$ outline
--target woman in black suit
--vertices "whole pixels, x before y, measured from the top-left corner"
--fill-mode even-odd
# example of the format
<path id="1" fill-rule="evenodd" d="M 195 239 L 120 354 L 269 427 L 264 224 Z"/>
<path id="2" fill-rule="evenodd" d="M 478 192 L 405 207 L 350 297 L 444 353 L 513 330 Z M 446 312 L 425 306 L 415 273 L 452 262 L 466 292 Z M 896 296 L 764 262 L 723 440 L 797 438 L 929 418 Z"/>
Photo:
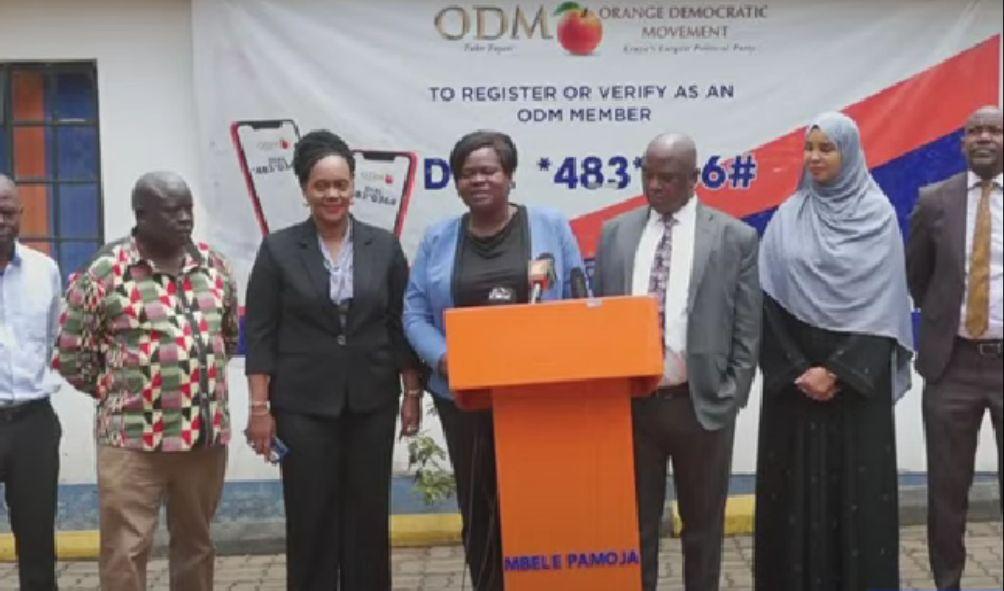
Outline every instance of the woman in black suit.
<path id="1" fill-rule="evenodd" d="M 295 147 L 293 165 L 311 215 L 307 221 L 267 236 L 259 249 L 249 282 L 246 301 L 247 373 L 251 398 L 247 436 L 255 451 L 267 457 L 275 434 L 290 450 L 281 463 L 286 519 L 288 589 L 298 591 L 311 589 L 377 591 L 390 589 L 389 534 L 389 493 L 394 430 L 402 379 L 405 385 L 401 413 L 403 434 L 414 434 L 419 426 L 421 389 L 415 358 L 403 335 L 401 320 L 403 296 L 408 276 L 407 263 L 397 239 L 388 232 L 354 220 L 349 212 L 354 193 L 354 158 L 346 143 L 326 130 L 306 134 Z"/>

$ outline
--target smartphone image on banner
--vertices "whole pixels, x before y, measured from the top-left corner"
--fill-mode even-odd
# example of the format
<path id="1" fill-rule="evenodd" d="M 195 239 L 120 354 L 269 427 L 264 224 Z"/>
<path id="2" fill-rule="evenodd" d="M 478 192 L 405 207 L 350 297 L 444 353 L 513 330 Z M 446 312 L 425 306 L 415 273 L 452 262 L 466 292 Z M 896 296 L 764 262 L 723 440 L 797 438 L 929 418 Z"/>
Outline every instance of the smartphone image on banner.
<path id="1" fill-rule="evenodd" d="M 356 167 L 355 176 L 355 198 L 352 207 L 352 215 L 358 220 L 393 232 L 396 236 L 400 236 L 408 205 L 414 187 L 417 158 L 416 153 L 403 151 L 365 150 L 354 150 Z"/>
<path id="2" fill-rule="evenodd" d="M 263 235 L 304 221 L 309 214 L 303 203 L 302 193 L 292 166 L 294 148 L 300 136 L 297 125 L 290 119 L 235 121 L 230 126 L 231 138 L 234 144 L 256 218 Z"/>
<path id="3" fill-rule="evenodd" d="M 235 121 L 231 124 L 230 131 L 255 215 L 263 235 L 304 221 L 309 214 L 303 204 L 302 191 L 292 167 L 294 147 L 300 136 L 298 127 L 292 119 Z M 353 150 L 355 157 L 355 191 L 352 215 L 361 221 L 388 230 L 399 236 L 414 185 L 418 157 L 412 152 L 379 150 Z"/>

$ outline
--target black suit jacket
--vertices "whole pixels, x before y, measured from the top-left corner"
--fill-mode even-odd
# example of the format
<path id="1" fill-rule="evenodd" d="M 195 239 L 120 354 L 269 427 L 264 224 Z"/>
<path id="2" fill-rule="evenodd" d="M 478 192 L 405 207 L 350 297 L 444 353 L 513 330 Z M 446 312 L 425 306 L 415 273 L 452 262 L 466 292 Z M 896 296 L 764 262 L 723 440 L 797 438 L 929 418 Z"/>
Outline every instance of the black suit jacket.
<path id="1" fill-rule="evenodd" d="M 404 291 L 408 276 L 407 263 L 397 238 L 387 231 L 353 220 L 352 234 L 354 295 L 343 332 L 337 308 L 329 298 L 329 277 L 318 243 L 316 226 L 310 220 L 267 236 L 259 249 L 247 288 L 245 326 L 247 342 L 246 373 L 270 375 L 270 402 L 276 410 L 323 416 L 337 416 L 346 408 L 353 412 L 371 412 L 395 403 L 400 393 L 400 369 L 415 365 L 415 358 L 404 336 L 401 321 Z"/>
<path id="2" fill-rule="evenodd" d="M 917 361 L 918 372 L 928 381 L 937 381 L 943 374 L 951 355 L 960 324 L 960 314 L 965 284 L 965 250 L 967 189 L 967 173 L 961 173 L 941 182 L 921 188 L 918 202 L 911 217 L 910 232 L 906 248 L 907 275 L 910 292 L 915 304 L 922 312 Z"/>

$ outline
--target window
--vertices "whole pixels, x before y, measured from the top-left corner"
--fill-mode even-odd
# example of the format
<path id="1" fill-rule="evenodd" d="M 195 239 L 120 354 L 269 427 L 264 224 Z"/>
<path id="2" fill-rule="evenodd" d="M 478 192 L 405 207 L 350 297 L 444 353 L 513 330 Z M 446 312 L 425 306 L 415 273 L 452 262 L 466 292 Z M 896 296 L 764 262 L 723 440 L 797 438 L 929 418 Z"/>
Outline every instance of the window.
<path id="1" fill-rule="evenodd" d="M 15 180 L 25 208 L 21 230 L 21 241 L 49 254 L 57 261 L 65 277 L 89 261 L 103 241 L 102 205 L 100 175 L 96 68 L 94 63 L 0 63 L 0 172 Z"/>

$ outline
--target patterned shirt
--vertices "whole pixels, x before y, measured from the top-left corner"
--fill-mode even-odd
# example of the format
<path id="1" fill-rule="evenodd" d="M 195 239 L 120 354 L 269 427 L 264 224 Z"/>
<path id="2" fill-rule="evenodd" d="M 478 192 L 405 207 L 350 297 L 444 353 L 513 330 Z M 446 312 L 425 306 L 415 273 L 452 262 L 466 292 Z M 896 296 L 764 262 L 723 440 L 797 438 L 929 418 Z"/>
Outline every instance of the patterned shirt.
<path id="1" fill-rule="evenodd" d="M 229 442 L 230 432 L 226 378 L 227 354 L 235 350 L 238 338 L 236 288 L 225 260 L 205 244 L 190 244 L 177 277 L 157 270 L 152 262 L 143 258 L 132 237 L 105 247 L 85 270 L 72 280 L 66 294 L 67 306 L 63 315 L 54 367 L 74 386 L 98 399 L 96 434 L 98 444 L 149 451 L 186 451 L 198 446 L 224 445 Z"/>

